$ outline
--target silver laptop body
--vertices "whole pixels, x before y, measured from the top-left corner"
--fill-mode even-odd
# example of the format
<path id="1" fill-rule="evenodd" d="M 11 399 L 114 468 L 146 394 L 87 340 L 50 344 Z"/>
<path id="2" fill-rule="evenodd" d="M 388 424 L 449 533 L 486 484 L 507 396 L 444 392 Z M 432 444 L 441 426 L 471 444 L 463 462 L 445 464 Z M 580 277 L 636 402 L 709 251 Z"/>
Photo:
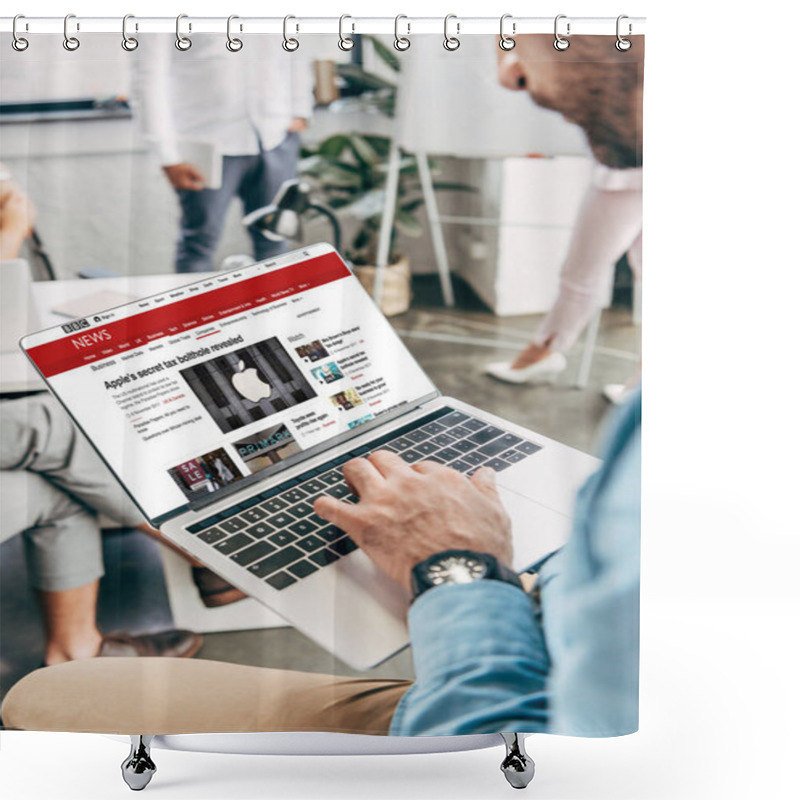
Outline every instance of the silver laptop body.
<path id="1" fill-rule="evenodd" d="M 498 488 L 513 523 L 514 567 L 521 572 L 566 542 L 577 488 L 597 466 L 597 459 L 450 397 L 441 396 L 330 244 L 315 245 L 27 337 L 20 344 L 56 396 L 151 523 L 171 541 L 272 610 L 356 670 L 369 669 L 408 645 L 406 592 L 383 575 L 364 553 L 340 540 L 268 574 L 263 566 L 283 557 L 283 547 L 310 546 L 330 529 L 308 512 L 308 503 L 286 505 L 320 487 L 350 457 L 373 450 L 376 439 L 403 455 L 401 445 L 438 456 L 466 436 L 482 443 L 484 436 L 495 436 L 482 447 L 499 467 Z M 231 306 L 233 285 L 270 289 Z M 159 330 L 144 333 L 136 328 L 136 314 L 149 314 Z M 146 428 L 155 404 L 158 412 L 174 412 L 174 430 L 159 416 L 158 422 Z M 250 531 L 265 538 L 248 541 L 236 551 L 227 546 Z M 184 320 L 179 309 L 213 309 Z M 302 504 L 305 518 L 287 518 L 287 511 Z M 336 277 L 314 286 L 314 275 Z M 273 542 L 293 536 L 292 543 L 278 547 Z M 426 442 L 408 446 L 408 435 Z M 511 445 L 499 453 L 501 437 Z"/>

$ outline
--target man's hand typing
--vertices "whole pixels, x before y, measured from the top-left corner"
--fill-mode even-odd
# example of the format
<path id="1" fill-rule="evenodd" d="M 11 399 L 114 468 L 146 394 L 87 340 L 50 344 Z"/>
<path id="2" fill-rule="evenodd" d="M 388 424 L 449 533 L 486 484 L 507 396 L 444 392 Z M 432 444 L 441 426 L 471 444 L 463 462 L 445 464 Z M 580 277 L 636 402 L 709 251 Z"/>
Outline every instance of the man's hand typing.
<path id="1" fill-rule="evenodd" d="M 361 501 L 351 504 L 326 496 L 317 499 L 314 506 L 317 514 L 346 531 L 383 572 L 406 588 L 410 588 L 410 573 L 414 565 L 430 556 L 448 549 L 465 549 L 492 555 L 509 567 L 512 560 L 511 525 L 496 489 L 494 472 L 487 468 L 480 469 L 471 479 L 454 470 L 434 462 L 425 462 L 409 465 L 393 452 L 378 451 L 367 458 L 352 459 L 343 466 L 344 477 Z"/>

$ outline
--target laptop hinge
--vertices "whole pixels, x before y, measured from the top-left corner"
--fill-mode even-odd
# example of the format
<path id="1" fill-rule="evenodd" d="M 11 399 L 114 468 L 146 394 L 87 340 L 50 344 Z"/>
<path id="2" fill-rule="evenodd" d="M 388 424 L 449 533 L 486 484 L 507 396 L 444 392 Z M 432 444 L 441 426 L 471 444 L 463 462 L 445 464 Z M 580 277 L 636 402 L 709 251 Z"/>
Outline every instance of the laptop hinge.
<path id="1" fill-rule="evenodd" d="M 384 425 L 417 411 L 441 395 L 435 391 L 415 401 L 411 401 L 355 429 L 348 431 L 288 458 L 271 468 L 268 468 L 191 502 L 174 513 L 165 516 L 162 520 L 170 519 L 189 510 L 199 512 L 235 495 L 248 488 L 275 477 L 289 468 L 300 464 L 325 452 L 372 431 L 376 431 Z"/>

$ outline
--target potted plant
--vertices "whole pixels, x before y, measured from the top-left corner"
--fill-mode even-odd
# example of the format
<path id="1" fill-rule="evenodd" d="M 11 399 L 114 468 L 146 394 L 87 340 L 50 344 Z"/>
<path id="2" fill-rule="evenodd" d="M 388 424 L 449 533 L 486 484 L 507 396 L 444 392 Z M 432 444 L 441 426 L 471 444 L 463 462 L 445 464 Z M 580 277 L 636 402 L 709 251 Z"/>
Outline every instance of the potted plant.
<path id="1" fill-rule="evenodd" d="M 319 194 L 325 198 L 325 202 L 339 214 L 358 220 L 355 231 L 343 247 L 344 255 L 354 266 L 356 274 L 370 292 L 374 281 L 379 235 L 386 195 L 386 181 L 391 141 L 389 137 L 350 133 L 333 135 L 322 141 L 315 150 L 305 150 L 301 168 L 303 175 L 315 183 Z M 384 289 L 381 306 L 387 316 L 407 310 L 410 303 L 410 267 L 408 259 L 397 249 L 400 235 L 416 238 L 422 235 L 423 229 L 418 216 L 423 200 L 416 157 L 403 154 L 401 158 L 395 210 L 390 237 L 389 259 L 384 278 Z M 457 183 L 434 181 L 434 188 L 444 190 L 473 190 L 468 186 Z M 436 174 L 437 166 L 431 162 L 432 173 Z"/>
<path id="2" fill-rule="evenodd" d="M 355 231 L 343 247 L 343 255 L 353 264 L 356 275 L 371 293 L 375 278 L 379 235 L 386 196 L 386 185 L 391 139 L 386 136 L 352 133 L 331 135 L 314 149 L 304 148 L 301 170 L 304 177 L 314 183 L 320 196 L 341 216 L 357 220 Z M 400 235 L 415 238 L 422 236 L 423 229 L 418 216 L 423 200 L 416 156 L 403 154 L 401 158 L 394 219 L 391 228 L 389 259 L 385 273 L 380 305 L 386 316 L 406 312 L 411 301 L 409 260 L 397 249 Z M 353 87 L 358 87 L 358 96 L 347 102 L 351 106 L 355 101 L 363 109 L 377 109 L 391 117 L 394 112 L 396 88 L 392 83 L 365 70 L 358 64 L 338 64 L 337 71 Z M 399 71 L 400 63 L 393 52 L 373 36 L 369 38 L 379 58 L 394 71 Z M 473 190 L 468 186 L 457 183 L 434 181 L 434 188 L 442 190 Z M 428 161 L 433 175 L 439 171 L 433 161 Z"/>

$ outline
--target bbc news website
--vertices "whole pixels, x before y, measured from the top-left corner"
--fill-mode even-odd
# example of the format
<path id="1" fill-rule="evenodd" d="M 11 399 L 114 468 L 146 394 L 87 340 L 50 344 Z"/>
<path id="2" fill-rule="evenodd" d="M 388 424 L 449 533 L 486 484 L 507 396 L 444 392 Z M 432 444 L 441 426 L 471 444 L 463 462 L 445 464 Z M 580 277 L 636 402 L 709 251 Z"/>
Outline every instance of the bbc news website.
<path id="1" fill-rule="evenodd" d="M 336 253 L 328 253 L 298 263 L 271 268 L 259 265 L 205 280 L 46 332 L 49 339 L 27 351 L 89 437 L 150 518 L 156 518 L 240 480 L 434 391 L 430 382 Z"/>

